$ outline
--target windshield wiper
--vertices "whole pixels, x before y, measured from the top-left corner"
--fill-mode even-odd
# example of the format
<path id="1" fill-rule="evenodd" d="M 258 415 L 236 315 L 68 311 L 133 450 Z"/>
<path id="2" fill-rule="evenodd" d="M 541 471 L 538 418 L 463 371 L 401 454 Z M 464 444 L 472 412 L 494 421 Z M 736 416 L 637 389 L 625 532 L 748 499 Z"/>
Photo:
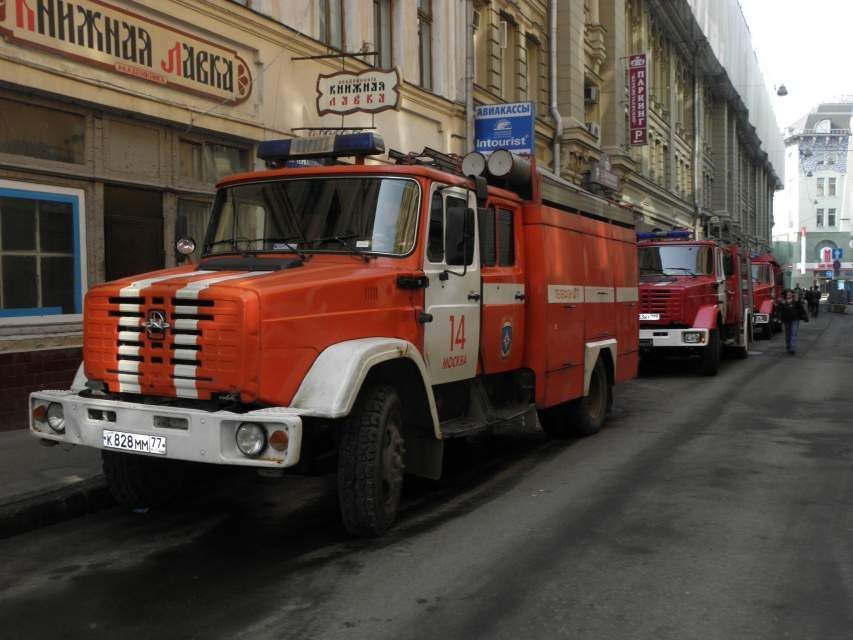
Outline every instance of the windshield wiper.
<path id="1" fill-rule="evenodd" d="M 688 276 L 689 275 L 695 277 L 698 275 L 688 268 L 684 267 L 666 267 L 666 269 L 671 270 L 678 270 L 686 272 Z"/>
<path id="2" fill-rule="evenodd" d="M 307 260 L 311 257 L 300 250 L 291 243 L 296 240 L 301 240 L 301 236 L 292 236 L 294 237 L 280 238 L 275 237 L 265 238 L 257 238 L 253 239 L 243 238 L 215 241 L 205 245 L 205 253 L 210 248 L 218 244 L 232 244 L 232 250 L 236 253 L 248 254 L 266 251 L 279 251 L 284 250 L 281 248 L 263 249 L 243 249 L 242 251 L 237 248 L 237 243 L 253 243 L 257 242 L 266 243 L 279 243 L 285 245 L 285 249 L 295 254 L 303 261 Z"/>
<path id="3" fill-rule="evenodd" d="M 351 234 L 342 236 L 338 235 L 318 238 L 312 240 L 313 243 L 322 243 L 331 241 L 335 241 L 355 255 L 357 255 L 363 258 L 365 262 L 369 261 L 371 257 L 375 258 L 377 256 L 371 256 L 360 249 L 350 244 L 348 241 L 360 237 L 359 234 Z"/>

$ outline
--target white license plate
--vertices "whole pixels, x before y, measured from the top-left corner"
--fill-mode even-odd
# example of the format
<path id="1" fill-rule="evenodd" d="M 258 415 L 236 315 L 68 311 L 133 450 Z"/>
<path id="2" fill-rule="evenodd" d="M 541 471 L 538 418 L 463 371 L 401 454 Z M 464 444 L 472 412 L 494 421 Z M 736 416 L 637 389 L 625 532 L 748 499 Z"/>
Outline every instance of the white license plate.
<path id="1" fill-rule="evenodd" d="M 103 446 L 107 448 L 161 455 L 166 455 L 166 438 L 162 436 L 146 435 L 123 432 L 104 430 L 102 435 L 103 441 Z"/>
<path id="2" fill-rule="evenodd" d="M 660 313 L 639 313 L 639 320 L 641 321 L 646 320 L 651 321 L 660 319 Z"/>

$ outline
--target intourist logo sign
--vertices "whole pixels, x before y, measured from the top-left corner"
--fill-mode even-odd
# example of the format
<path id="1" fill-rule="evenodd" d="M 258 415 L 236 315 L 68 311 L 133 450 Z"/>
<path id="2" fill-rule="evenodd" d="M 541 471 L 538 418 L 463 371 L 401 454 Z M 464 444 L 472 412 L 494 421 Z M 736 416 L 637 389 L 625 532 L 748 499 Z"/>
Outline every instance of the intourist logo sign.
<path id="1" fill-rule="evenodd" d="M 236 104 L 248 99 L 252 89 L 252 77 L 247 63 L 233 50 L 118 6 L 99 0 L 0 0 L 0 34 L 10 43 L 49 52 L 65 58 L 226 103 Z"/>
<path id="2" fill-rule="evenodd" d="M 520 153 L 533 153 L 533 137 L 535 118 L 535 110 L 533 102 L 522 102 L 491 105 L 480 105 L 475 108 L 475 149 L 482 153 L 489 153 L 498 149 L 506 149 Z"/>

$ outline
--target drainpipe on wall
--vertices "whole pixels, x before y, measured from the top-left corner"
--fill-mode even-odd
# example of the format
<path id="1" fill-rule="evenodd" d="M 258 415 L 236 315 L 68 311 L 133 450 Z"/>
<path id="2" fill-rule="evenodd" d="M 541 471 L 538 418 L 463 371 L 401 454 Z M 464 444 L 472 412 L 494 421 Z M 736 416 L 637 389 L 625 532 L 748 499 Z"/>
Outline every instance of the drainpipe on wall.
<path id="1" fill-rule="evenodd" d="M 562 118 L 558 108 L 557 97 L 557 76 L 556 72 L 557 58 L 557 0 L 550 0 L 549 13 L 549 70 L 550 114 L 554 123 L 555 131 L 553 143 L 554 173 L 560 177 L 560 145 L 563 129 Z"/>
<path id="2" fill-rule="evenodd" d="M 702 163 L 700 127 L 701 121 L 699 106 L 700 102 L 700 86 L 698 56 L 699 46 L 694 49 L 693 71 L 694 79 L 694 85 L 693 134 L 693 142 L 694 146 L 693 153 L 693 185 L 695 220 L 694 225 L 694 237 L 700 238 L 701 218 L 700 185 L 704 188 L 704 183 L 701 179 L 702 173 Z M 707 107 L 702 100 L 703 110 Z"/>
<path id="3" fill-rule="evenodd" d="M 474 46 L 474 34 L 473 15 L 474 11 L 473 0 L 467 0 L 466 5 L 466 102 L 465 106 L 466 112 L 467 146 L 467 152 L 474 151 L 474 78 L 475 73 Z"/>

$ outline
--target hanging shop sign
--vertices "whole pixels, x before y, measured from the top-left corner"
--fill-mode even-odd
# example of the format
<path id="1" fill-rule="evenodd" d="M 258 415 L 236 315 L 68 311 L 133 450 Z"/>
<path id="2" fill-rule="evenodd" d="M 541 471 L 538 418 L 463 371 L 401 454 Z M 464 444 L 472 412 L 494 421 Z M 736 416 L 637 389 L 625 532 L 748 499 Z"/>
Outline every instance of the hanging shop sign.
<path id="1" fill-rule="evenodd" d="M 589 182 L 613 191 L 618 191 L 620 186 L 620 180 L 618 175 L 613 172 L 610 159 L 607 154 L 603 153 L 598 161 L 593 162 L 590 171 Z"/>
<path id="2" fill-rule="evenodd" d="M 475 107 L 475 150 L 486 155 L 498 149 L 507 149 L 516 153 L 533 154 L 535 118 L 535 106 L 533 102 L 519 102 L 513 103 L 479 105 Z"/>
<path id="3" fill-rule="evenodd" d="M 400 104 L 400 78 L 399 69 L 388 70 L 370 69 L 358 73 L 350 72 L 340 72 L 326 75 L 320 74 L 317 81 L 317 110 L 319 115 L 334 114 L 343 115 L 359 112 L 375 113 L 390 109 L 398 109 Z"/>
<path id="4" fill-rule="evenodd" d="M 648 89 L 647 58 L 646 54 L 630 55 L 628 59 L 629 69 L 629 145 L 646 145 L 648 140 Z"/>
<path id="5" fill-rule="evenodd" d="M 252 91 L 252 76 L 248 64 L 233 50 L 166 24 L 101 0 L 0 0 L 0 35 L 13 44 L 45 51 L 85 64 L 230 104 L 237 104 L 247 99 Z"/>

